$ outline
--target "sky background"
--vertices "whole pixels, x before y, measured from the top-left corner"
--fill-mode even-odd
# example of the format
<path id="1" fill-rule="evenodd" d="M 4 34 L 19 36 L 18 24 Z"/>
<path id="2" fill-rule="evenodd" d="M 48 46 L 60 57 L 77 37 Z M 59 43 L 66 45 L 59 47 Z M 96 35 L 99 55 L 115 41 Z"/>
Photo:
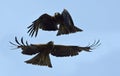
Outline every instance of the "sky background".
<path id="1" fill-rule="evenodd" d="M 0 76 L 60 76 L 58 75 L 65 76 L 120 76 L 120 0 L 1 0 L 0 3 L 0 10 L 1 8 L 0 17 L 0 22 L 1 20 L 0 27 Z M 10 49 L 15 48 L 15 47 L 10 44 L 9 45 L 9 41 L 15 42 L 14 39 L 15 36 L 17 36 L 19 41 L 21 37 L 22 37 L 30 43 L 34 43 L 37 44 L 42 43 L 46 43 L 51 40 L 55 42 L 55 44 L 74 45 L 81 46 L 85 46 L 89 44 L 89 43 L 93 44 L 94 40 L 98 40 L 100 39 L 102 44 L 90 53 L 86 52 L 81 52 L 78 56 L 70 57 L 62 57 L 64 58 L 56 57 L 50 55 L 53 68 L 49 68 L 44 66 L 37 66 L 29 64 L 24 63 L 24 61 L 29 59 L 33 57 L 33 56 L 22 55 L 21 53 L 21 49 L 12 50 Z M 55 32 L 51 32 L 43 31 L 39 30 L 38 36 L 32 38 L 28 36 L 27 31 L 27 26 L 28 26 L 36 19 L 41 15 L 44 13 L 48 13 L 50 15 L 54 15 L 55 12 L 62 12 L 64 8 L 68 10 L 72 17 L 75 25 L 80 28 L 84 30 L 83 32 L 80 32 L 72 34 L 59 36 L 57 37 L 56 35 L 57 31 Z"/>

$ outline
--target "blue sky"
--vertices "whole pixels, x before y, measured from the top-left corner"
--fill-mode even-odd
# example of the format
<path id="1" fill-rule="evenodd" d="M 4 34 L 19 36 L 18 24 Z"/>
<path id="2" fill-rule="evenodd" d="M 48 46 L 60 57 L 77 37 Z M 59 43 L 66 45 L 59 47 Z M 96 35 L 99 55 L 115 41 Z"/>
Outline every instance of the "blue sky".
<path id="1" fill-rule="evenodd" d="M 36 0 L 18 0 L 20 1 L 14 0 L 4 0 L 0 1 L 0 10 L 1 8 L 0 17 L 0 22 L 1 20 L 0 27 L 0 36 L 1 34 L 0 41 L 0 76 L 34 76 L 56 76 L 60 75 L 65 76 L 120 76 L 120 43 L 120 11 L 120 1 L 118 0 L 65 0 L 42 0 L 44 1 Z M 85 46 L 91 43 L 91 44 L 96 40 L 100 39 L 102 44 L 102 45 L 97 48 L 90 53 L 82 52 L 77 56 L 71 57 L 66 57 L 62 58 L 58 57 L 50 56 L 53 67 L 52 69 L 47 67 L 41 66 L 37 66 L 24 63 L 24 61 L 29 59 L 33 57 L 33 56 L 22 55 L 21 53 L 21 49 L 11 50 L 10 49 L 14 48 L 9 43 L 9 41 L 14 41 L 14 36 L 17 36 L 19 40 L 22 37 L 30 43 L 46 43 L 51 40 L 55 42 L 57 44 L 76 45 L 81 46 Z M 44 13 L 47 13 L 53 16 L 55 12 L 62 12 L 65 7 L 68 10 L 72 16 L 75 25 L 80 28 L 84 30 L 83 32 L 76 33 L 68 35 L 64 35 L 57 37 L 56 34 L 58 32 L 48 32 L 39 30 L 39 33 L 36 39 L 34 36 L 33 38 L 29 37 L 27 33 L 27 26 L 28 26 L 36 19 L 41 15 Z"/>

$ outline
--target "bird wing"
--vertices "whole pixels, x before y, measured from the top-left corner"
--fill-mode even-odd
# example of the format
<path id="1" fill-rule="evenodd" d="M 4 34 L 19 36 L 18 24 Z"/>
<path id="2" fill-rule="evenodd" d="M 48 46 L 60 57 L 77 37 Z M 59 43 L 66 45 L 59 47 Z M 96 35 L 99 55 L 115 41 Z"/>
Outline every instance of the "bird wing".
<path id="1" fill-rule="evenodd" d="M 81 31 L 83 30 L 75 26 L 74 25 L 72 18 L 68 11 L 65 9 L 64 9 L 61 15 L 63 19 L 63 22 L 61 22 L 58 33 L 57 32 L 57 36 L 62 35 L 60 34 L 65 34 L 74 33 L 80 31 Z"/>
<path id="2" fill-rule="evenodd" d="M 37 36 L 40 25 L 41 19 L 39 16 L 39 18 L 34 21 L 33 21 L 31 25 L 27 27 L 28 29 L 28 31 L 27 34 L 28 32 L 31 37 L 35 34 L 35 38 Z"/>
<path id="3" fill-rule="evenodd" d="M 59 45 L 55 45 L 54 48 L 51 53 L 53 56 L 62 57 L 67 56 L 71 56 L 78 55 L 78 52 L 81 52 L 81 48 L 80 50 L 77 46 L 67 46 Z"/>
<path id="4" fill-rule="evenodd" d="M 63 19 L 64 19 L 64 23 L 69 26 L 70 25 L 74 25 L 72 18 L 68 11 L 65 9 L 64 9 L 62 13 Z"/>
<path id="5" fill-rule="evenodd" d="M 38 53 L 40 53 L 47 50 L 46 46 L 47 48 L 47 45 L 45 44 L 41 45 L 43 44 L 38 45 L 32 44 L 28 46 L 21 46 L 22 52 L 22 54 L 31 55 Z"/>
<path id="6" fill-rule="evenodd" d="M 84 47 L 74 46 L 70 46 L 58 45 L 54 45 L 54 47 L 52 51 L 51 52 L 52 55 L 58 57 L 72 56 L 78 55 L 80 51 L 81 53 L 81 51 L 92 52 L 89 50 L 92 50 L 96 47 L 100 45 L 99 41 L 100 43 L 100 40 L 99 40 L 97 41 L 96 41 L 91 45 Z"/>
<path id="7" fill-rule="evenodd" d="M 10 43 L 15 46 L 17 46 L 17 48 L 21 48 L 22 50 L 22 54 L 31 55 L 38 53 L 40 53 L 44 51 L 49 50 L 49 47 L 48 49 L 46 44 L 31 44 L 29 45 L 26 40 L 26 43 L 23 42 L 23 38 L 21 38 L 21 44 L 17 39 L 17 37 L 15 37 L 15 40 L 17 44 L 15 44 L 11 42 Z"/>
<path id="8" fill-rule="evenodd" d="M 35 34 L 35 38 L 37 36 L 39 28 L 40 29 L 50 31 L 54 31 L 58 29 L 56 25 L 56 23 L 53 17 L 47 14 L 44 14 L 42 15 L 37 19 L 34 21 L 33 21 L 31 25 L 27 27 L 28 29 L 28 30 L 27 34 L 28 32 L 31 37 Z"/>

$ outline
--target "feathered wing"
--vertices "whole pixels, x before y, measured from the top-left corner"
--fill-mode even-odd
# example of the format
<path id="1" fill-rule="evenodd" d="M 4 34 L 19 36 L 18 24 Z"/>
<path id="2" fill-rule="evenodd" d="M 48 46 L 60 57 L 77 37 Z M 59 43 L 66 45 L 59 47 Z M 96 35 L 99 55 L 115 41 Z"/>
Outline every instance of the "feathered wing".
<path id="1" fill-rule="evenodd" d="M 51 53 L 53 56 L 61 57 L 70 56 L 74 56 L 79 54 L 79 52 L 83 51 L 81 50 L 86 50 L 84 51 L 90 52 L 90 47 L 85 47 L 71 46 L 65 46 L 59 45 L 55 45 L 54 48 Z"/>
<path id="2" fill-rule="evenodd" d="M 58 34 L 57 32 L 57 36 L 63 34 L 75 33 L 76 32 L 81 31 L 83 30 L 75 26 L 74 25 L 72 18 L 68 11 L 65 9 L 64 9 L 61 15 L 63 18 L 63 22 L 60 24 Z"/>
<path id="3" fill-rule="evenodd" d="M 37 55 L 29 60 L 25 61 L 25 62 L 29 64 L 40 65 L 45 66 L 52 67 L 52 66 L 49 55 L 50 51 L 51 47 L 52 49 L 51 45 L 50 47 L 46 44 L 41 44 L 35 45 L 37 44 L 31 44 L 29 45 L 26 40 L 26 43 L 23 42 L 23 38 L 21 38 L 21 42 L 22 43 L 18 42 L 17 37 L 15 37 L 15 40 L 17 44 L 15 44 L 11 42 L 9 42 L 13 45 L 17 46 L 17 48 L 21 48 L 22 50 L 22 54 L 28 55 L 32 55 L 37 54 Z"/>
<path id="4" fill-rule="evenodd" d="M 100 43 L 100 40 L 99 40 L 97 41 L 96 41 L 91 45 L 84 47 L 74 46 L 70 46 L 58 45 L 54 45 L 54 48 L 51 52 L 52 55 L 58 57 L 72 56 L 78 55 L 80 51 L 81 52 L 82 51 L 91 52 L 91 50 L 92 50 L 96 47 L 100 45 L 99 41 Z"/>
<path id="5" fill-rule="evenodd" d="M 27 34 L 28 32 L 31 37 L 35 34 L 35 38 L 37 36 L 39 28 L 40 29 L 48 31 L 54 31 L 58 30 L 57 24 L 53 17 L 47 14 L 44 14 L 39 17 L 39 18 L 34 21 L 33 21 L 32 25 L 28 26 L 27 29 L 28 27 L 28 31 Z"/>

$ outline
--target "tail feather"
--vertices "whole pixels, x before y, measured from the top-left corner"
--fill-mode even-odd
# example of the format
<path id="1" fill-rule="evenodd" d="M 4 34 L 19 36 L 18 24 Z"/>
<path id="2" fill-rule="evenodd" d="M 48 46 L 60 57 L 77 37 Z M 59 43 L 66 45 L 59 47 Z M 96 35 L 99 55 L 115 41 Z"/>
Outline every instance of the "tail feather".
<path id="1" fill-rule="evenodd" d="M 83 31 L 83 30 L 75 26 L 70 26 L 60 25 L 57 35 L 57 36 L 62 34 L 66 34 L 78 32 Z"/>
<path id="2" fill-rule="evenodd" d="M 34 57 L 32 59 L 25 61 L 26 63 L 36 65 L 47 66 L 52 68 L 52 66 L 49 55 L 48 53 L 47 55 L 43 53 L 40 53 L 38 54 Z"/>
<path id="3" fill-rule="evenodd" d="M 69 27 L 70 33 L 73 33 L 83 31 L 83 30 L 75 26 L 71 26 Z"/>

